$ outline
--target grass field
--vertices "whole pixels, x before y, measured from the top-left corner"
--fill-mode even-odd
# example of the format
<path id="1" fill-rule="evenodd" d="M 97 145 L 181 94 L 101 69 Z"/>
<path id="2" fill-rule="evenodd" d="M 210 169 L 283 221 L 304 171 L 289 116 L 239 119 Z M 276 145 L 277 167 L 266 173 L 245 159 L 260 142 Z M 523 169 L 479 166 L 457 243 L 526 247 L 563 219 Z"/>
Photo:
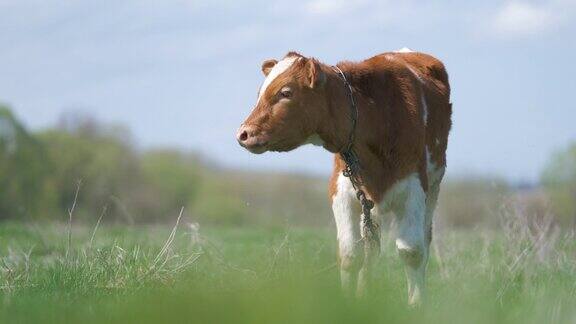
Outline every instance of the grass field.
<path id="1" fill-rule="evenodd" d="M 383 239 L 383 256 L 379 262 L 371 296 L 364 299 L 347 298 L 339 291 L 335 252 L 335 237 L 331 229 L 201 228 L 197 231 L 182 222 L 173 233 L 171 226 L 143 227 L 100 226 L 95 233 L 93 227 L 74 227 L 69 245 L 67 226 L 51 224 L 27 225 L 12 223 L 0 224 L 0 321 L 4 323 L 74 322 L 78 323 L 127 322 L 268 323 L 371 323 L 394 322 L 487 323 L 563 323 L 576 321 L 576 246 L 573 234 L 547 229 L 540 232 L 513 224 L 501 233 L 482 231 L 445 231 L 438 236 L 429 267 L 428 300 L 422 308 L 412 310 L 406 306 L 405 278 L 391 239 L 385 235 Z"/>

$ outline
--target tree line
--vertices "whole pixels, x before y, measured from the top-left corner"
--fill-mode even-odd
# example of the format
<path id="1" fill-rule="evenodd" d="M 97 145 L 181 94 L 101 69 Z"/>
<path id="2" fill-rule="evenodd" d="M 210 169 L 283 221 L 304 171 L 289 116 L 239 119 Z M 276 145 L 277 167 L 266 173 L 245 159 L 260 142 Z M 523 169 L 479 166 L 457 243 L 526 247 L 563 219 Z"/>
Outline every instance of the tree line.
<path id="1" fill-rule="evenodd" d="M 78 221 L 87 220 L 93 221 L 102 215 L 105 222 L 144 223 L 172 221 L 183 206 L 188 219 L 202 223 L 231 225 L 266 224 L 274 226 L 295 225 L 325 225 L 332 222 L 326 187 L 326 179 L 292 174 L 248 172 L 220 169 L 197 153 L 168 148 L 138 150 L 128 130 L 122 126 L 102 123 L 89 116 L 76 113 L 65 114 L 52 128 L 32 132 L 26 129 L 6 106 L 0 106 L 0 220 L 51 220 L 66 221 L 68 209 L 75 205 L 74 216 Z M 516 190 L 504 181 L 495 177 L 468 177 L 448 180 L 442 188 L 439 209 L 442 219 L 450 225 L 467 226 L 482 223 L 496 223 L 491 215 L 512 195 L 518 195 Z M 553 213 L 560 223 L 576 224 L 576 143 L 555 154 L 542 172 L 541 186 L 534 188 L 528 204 L 531 212 Z"/>
<path id="2" fill-rule="evenodd" d="M 30 132 L 17 120 L 8 107 L 0 106 L 0 220 L 66 220 L 68 210 L 74 205 L 74 217 L 76 221 L 88 220 L 93 221 L 104 213 L 103 221 L 129 223 L 147 223 L 173 221 L 183 206 L 189 219 L 203 223 L 237 225 L 256 223 L 280 225 L 293 221 L 305 225 L 325 223 L 329 214 L 324 186 L 319 186 L 319 179 L 295 175 L 268 173 L 259 174 L 220 169 L 197 153 L 168 148 L 138 150 L 126 128 L 118 125 L 104 124 L 88 116 L 76 113 L 69 113 L 60 118 L 55 126 L 41 131 Z"/>

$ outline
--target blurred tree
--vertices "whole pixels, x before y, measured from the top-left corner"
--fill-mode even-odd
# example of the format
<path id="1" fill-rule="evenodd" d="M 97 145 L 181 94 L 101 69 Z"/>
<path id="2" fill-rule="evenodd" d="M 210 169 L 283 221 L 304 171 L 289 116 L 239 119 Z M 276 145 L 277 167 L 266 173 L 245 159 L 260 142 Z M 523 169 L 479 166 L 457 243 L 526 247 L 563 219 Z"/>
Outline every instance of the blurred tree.
<path id="1" fill-rule="evenodd" d="M 46 152 L 41 143 L 31 136 L 15 118 L 8 108 L 0 105 L 0 219 L 47 216 L 54 211 L 56 197 L 49 181 L 50 165 L 46 158 Z"/>
<path id="2" fill-rule="evenodd" d="M 559 221 L 576 226 L 576 143 L 571 143 L 566 149 L 553 154 L 543 171 L 541 177 L 541 181 L 547 193 L 550 197 L 552 204 L 551 208 L 555 213 Z"/>
<path id="3" fill-rule="evenodd" d="M 109 206 L 105 221 L 140 222 L 154 222 L 172 220 L 183 205 L 187 214 L 202 224 L 283 226 L 287 225 L 323 226 L 333 223 L 326 191 L 326 180 L 302 175 L 222 170 L 205 161 L 201 161 L 196 154 L 172 149 L 137 150 L 131 140 L 129 132 L 123 127 L 102 123 L 89 116 L 73 113 L 64 114 L 55 127 L 36 134 L 28 134 L 7 109 L 2 107 L 0 114 L 0 219 L 22 215 L 43 216 L 66 220 L 66 211 L 73 203 L 77 184 L 81 182 L 75 218 L 97 218 L 104 206 Z M 497 223 L 496 213 L 508 191 L 507 185 L 496 178 L 468 177 L 447 181 L 442 187 L 439 208 L 439 217 L 449 225 L 464 226 Z M 574 215 L 574 195 L 576 148 L 556 158 L 544 174 L 550 189 L 559 200 L 562 212 Z"/>
<path id="4" fill-rule="evenodd" d="M 60 210 L 64 211 L 73 203 L 77 184 L 81 183 L 80 191 L 77 204 L 77 214 L 84 217 L 97 215 L 104 206 L 113 203 L 118 208 L 114 209 L 124 217 L 131 219 L 131 214 L 125 207 L 124 196 L 134 186 L 139 174 L 139 163 L 129 139 L 129 134 L 123 127 L 102 125 L 92 118 L 76 114 L 64 115 L 57 128 L 42 132 L 37 135 L 46 148 L 49 161 L 53 169 L 51 176 L 55 191 L 58 193 Z"/>
<path id="5" fill-rule="evenodd" d="M 140 217 L 147 219 L 153 219 L 161 217 L 172 216 L 178 212 L 181 207 L 187 207 L 192 203 L 200 188 L 200 168 L 198 159 L 194 154 L 181 152 L 177 150 L 163 149 L 158 149 L 145 152 L 141 155 L 140 160 L 142 175 L 142 184 L 139 189 L 132 192 L 131 200 L 134 205 L 138 207 Z"/>
<path id="6" fill-rule="evenodd" d="M 204 224 L 236 225 L 251 224 L 286 225 L 286 223 L 306 225 L 326 224 L 332 220 L 327 202 L 325 181 L 304 176 L 228 171 L 213 168 L 211 163 L 199 159 L 196 154 L 170 149 L 158 149 L 141 152 L 137 151 L 130 139 L 130 133 L 122 127 L 102 123 L 89 116 L 74 112 L 63 115 L 55 127 L 29 135 L 4 107 L 0 113 L 0 219 L 24 214 L 62 220 L 66 219 L 66 211 L 74 202 L 77 185 L 81 182 L 74 219 L 97 218 L 104 207 L 109 206 L 105 221 L 140 222 L 152 222 L 172 220 L 182 206 L 186 207 L 187 214 Z"/>

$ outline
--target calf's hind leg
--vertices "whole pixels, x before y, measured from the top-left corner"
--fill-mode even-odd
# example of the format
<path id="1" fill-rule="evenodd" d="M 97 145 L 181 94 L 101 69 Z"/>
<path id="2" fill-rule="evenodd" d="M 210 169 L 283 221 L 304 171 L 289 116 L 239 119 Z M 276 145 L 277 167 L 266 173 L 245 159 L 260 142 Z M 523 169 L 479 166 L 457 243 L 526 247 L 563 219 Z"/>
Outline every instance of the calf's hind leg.
<path id="1" fill-rule="evenodd" d="M 398 231 L 396 241 L 396 246 L 398 253 L 404 264 L 407 277 L 408 291 L 408 301 L 411 305 L 420 303 L 424 293 L 425 285 L 425 274 L 429 251 L 426 216 L 426 195 L 422 187 L 419 177 L 415 174 L 406 179 L 406 190 L 402 197 L 403 198 L 395 212 L 398 219 Z"/>

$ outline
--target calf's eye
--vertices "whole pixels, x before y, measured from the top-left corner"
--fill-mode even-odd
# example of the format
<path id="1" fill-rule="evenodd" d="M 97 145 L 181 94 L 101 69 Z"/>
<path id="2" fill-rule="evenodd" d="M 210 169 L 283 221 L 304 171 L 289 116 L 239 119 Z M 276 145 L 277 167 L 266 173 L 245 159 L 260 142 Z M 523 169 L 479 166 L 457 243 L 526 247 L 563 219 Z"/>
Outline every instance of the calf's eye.
<path id="1" fill-rule="evenodd" d="M 280 91 L 280 96 L 284 98 L 290 98 L 292 95 L 292 91 L 289 89 L 285 88 Z"/>

